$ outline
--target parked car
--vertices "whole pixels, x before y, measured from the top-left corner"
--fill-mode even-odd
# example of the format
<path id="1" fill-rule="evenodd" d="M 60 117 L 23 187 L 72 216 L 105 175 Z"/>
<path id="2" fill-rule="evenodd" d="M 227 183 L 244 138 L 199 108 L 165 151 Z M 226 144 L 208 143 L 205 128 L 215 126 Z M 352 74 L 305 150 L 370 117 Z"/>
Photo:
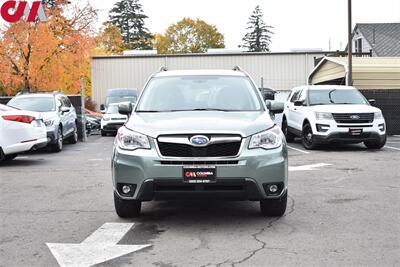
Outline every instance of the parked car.
<path id="1" fill-rule="evenodd" d="M 112 160 L 114 191 L 114 200 L 116 212 L 120 217 L 134 217 L 140 214 L 142 201 L 173 199 L 210 198 L 259 201 L 262 214 L 269 216 L 281 216 L 285 213 L 288 193 L 288 154 L 284 136 L 279 127 L 274 124 L 253 80 L 238 68 L 232 70 L 168 71 L 163 70 L 151 76 L 135 108 L 129 103 L 119 104 L 119 112 L 130 116 L 127 124 L 119 129 L 114 146 Z M 283 112 L 283 105 L 274 104 L 270 105 L 273 112 Z"/>
<path id="2" fill-rule="evenodd" d="M 285 106 L 284 114 L 282 122 L 282 129 L 288 142 L 292 142 L 295 137 L 301 137 L 303 145 L 306 149 L 315 149 L 319 144 L 338 143 L 359 143 L 363 142 L 367 148 L 374 149 L 380 149 L 386 144 L 386 125 L 381 110 L 370 105 L 376 100 L 366 100 L 362 94 L 354 87 L 331 85 L 321 85 L 319 86 L 306 86 L 294 88 L 289 96 Z"/>
<path id="3" fill-rule="evenodd" d="M 63 149 L 63 141 L 66 140 L 73 144 L 77 143 L 78 139 L 77 121 L 77 117 L 75 109 L 66 95 L 59 92 L 55 92 L 53 93 L 23 94 L 18 95 L 12 99 L 10 101 L 7 105 L 13 107 L 25 110 L 28 110 L 40 113 L 47 128 L 47 132 L 48 144 L 52 151 L 59 152 Z"/>
<path id="4" fill-rule="evenodd" d="M 102 113 L 106 112 L 107 109 L 109 105 L 113 104 L 117 104 L 123 102 L 127 102 L 136 103 L 138 97 L 138 93 L 137 89 L 129 88 L 118 88 L 114 89 L 109 89 L 107 92 L 106 98 L 106 102 L 100 106 L 100 109 Z"/>
<path id="5" fill-rule="evenodd" d="M 101 131 L 101 117 L 93 116 L 95 115 L 86 114 L 86 115 L 88 134 L 92 134 L 93 132 L 97 132 Z"/>
<path id="6" fill-rule="evenodd" d="M 107 109 L 101 120 L 101 136 L 105 136 L 110 133 L 115 134 L 116 134 L 119 128 L 125 124 L 128 118 L 128 116 L 119 113 L 118 104 L 110 104 L 107 108 Z M 130 103 L 132 102 L 128 102 L 126 103 Z"/>
<path id="7" fill-rule="evenodd" d="M 14 159 L 19 154 L 47 146 L 46 128 L 41 118 L 39 113 L 15 109 L 4 105 L 0 104 L 0 162 Z"/>

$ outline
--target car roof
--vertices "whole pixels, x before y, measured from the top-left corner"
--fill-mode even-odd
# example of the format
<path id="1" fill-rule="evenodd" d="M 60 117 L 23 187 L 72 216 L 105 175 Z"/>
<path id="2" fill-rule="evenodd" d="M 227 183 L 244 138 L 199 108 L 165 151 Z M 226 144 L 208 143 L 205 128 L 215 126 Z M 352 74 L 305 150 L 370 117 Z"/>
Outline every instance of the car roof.
<path id="1" fill-rule="evenodd" d="M 32 94 L 21 94 L 16 96 L 16 97 L 21 98 L 27 98 L 42 97 L 46 97 L 51 98 L 55 97 L 55 95 L 50 93 L 36 93 Z M 59 95 L 64 95 L 62 94 L 56 94 Z"/>
<path id="2" fill-rule="evenodd" d="M 244 72 L 231 70 L 174 70 L 172 71 L 162 71 L 157 73 L 152 76 L 155 77 L 164 77 L 183 76 L 230 76 L 241 77 L 245 77 L 247 76 Z"/>
<path id="3" fill-rule="evenodd" d="M 332 89 L 341 90 L 348 90 L 352 89 L 352 90 L 356 89 L 356 88 L 352 86 L 336 85 L 312 85 L 308 86 L 302 86 L 293 88 L 293 90 L 300 89 L 317 90 L 334 90 Z"/>

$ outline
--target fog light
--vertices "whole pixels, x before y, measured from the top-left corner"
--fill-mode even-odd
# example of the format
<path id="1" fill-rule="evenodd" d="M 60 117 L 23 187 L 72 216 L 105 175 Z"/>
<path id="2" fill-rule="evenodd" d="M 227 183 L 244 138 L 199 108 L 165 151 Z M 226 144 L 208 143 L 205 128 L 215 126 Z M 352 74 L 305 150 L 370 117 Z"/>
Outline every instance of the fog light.
<path id="1" fill-rule="evenodd" d="M 127 185 L 124 185 L 122 188 L 122 192 L 125 194 L 129 194 L 131 190 L 131 187 Z"/>
<path id="2" fill-rule="evenodd" d="M 274 194 L 278 192 L 279 189 L 277 185 L 270 185 L 268 189 L 270 192 Z"/>

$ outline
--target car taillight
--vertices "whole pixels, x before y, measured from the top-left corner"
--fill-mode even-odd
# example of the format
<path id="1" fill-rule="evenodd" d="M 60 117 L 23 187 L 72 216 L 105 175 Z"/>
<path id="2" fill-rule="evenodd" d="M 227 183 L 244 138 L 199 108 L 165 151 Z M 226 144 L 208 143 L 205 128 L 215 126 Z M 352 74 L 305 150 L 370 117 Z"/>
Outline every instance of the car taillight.
<path id="1" fill-rule="evenodd" d="M 26 123 L 30 124 L 31 122 L 35 120 L 35 117 L 24 115 L 6 115 L 8 116 L 3 116 L 1 117 L 5 120 L 17 122 Z"/>

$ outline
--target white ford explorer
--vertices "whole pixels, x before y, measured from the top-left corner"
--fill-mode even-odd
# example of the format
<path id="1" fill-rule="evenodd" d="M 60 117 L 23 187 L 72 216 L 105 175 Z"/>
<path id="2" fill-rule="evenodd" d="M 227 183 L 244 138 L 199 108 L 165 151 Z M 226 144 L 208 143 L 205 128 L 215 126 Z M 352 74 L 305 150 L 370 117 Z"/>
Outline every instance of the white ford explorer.
<path id="1" fill-rule="evenodd" d="M 332 85 L 319 85 L 317 86 L 309 86 L 297 87 L 293 89 L 287 100 L 282 121 L 282 129 L 288 142 L 292 142 L 295 137 L 301 137 L 303 145 L 306 149 L 315 149 L 319 144 L 338 143 L 359 143 L 364 142 L 367 148 L 374 149 L 380 149 L 386 144 L 386 127 L 384 118 L 380 109 L 372 106 L 376 100 L 367 100 L 355 87 Z"/>

